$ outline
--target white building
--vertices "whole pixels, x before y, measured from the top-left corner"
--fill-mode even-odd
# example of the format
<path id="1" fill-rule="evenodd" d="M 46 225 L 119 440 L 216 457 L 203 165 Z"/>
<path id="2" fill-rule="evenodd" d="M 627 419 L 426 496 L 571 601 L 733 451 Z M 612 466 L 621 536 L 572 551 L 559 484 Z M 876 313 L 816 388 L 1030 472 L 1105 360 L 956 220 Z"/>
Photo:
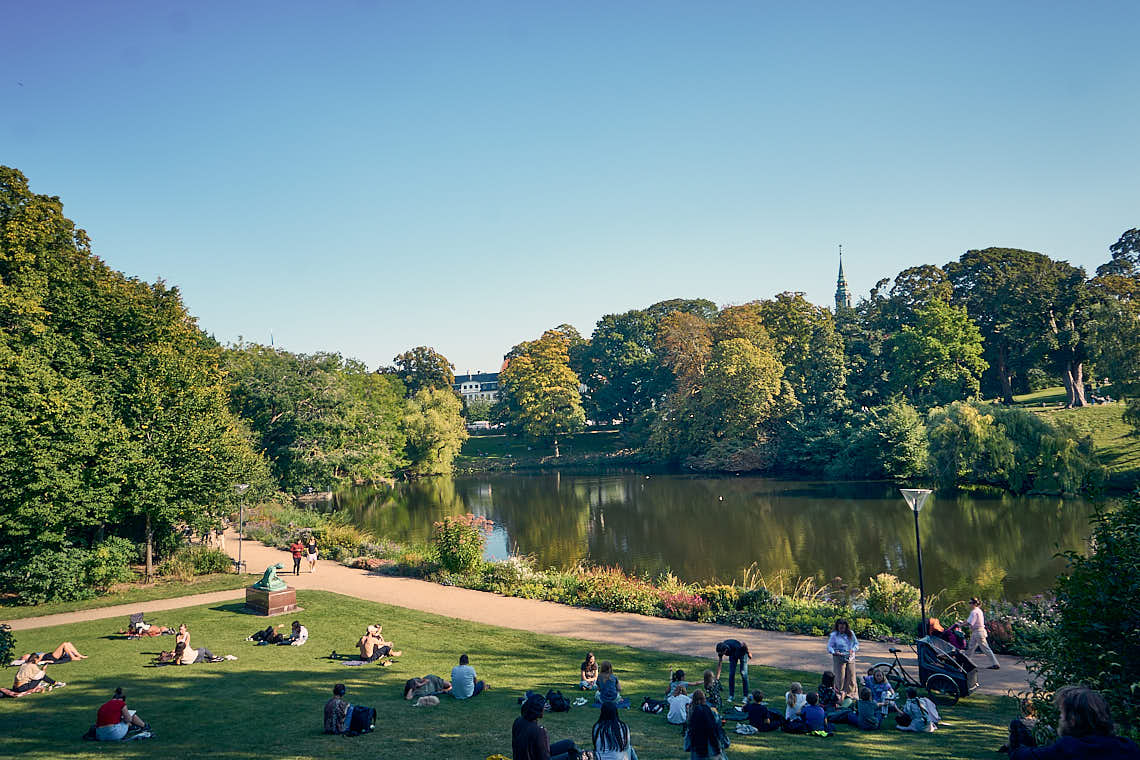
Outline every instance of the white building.
<path id="1" fill-rule="evenodd" d="M 455 391 L 463 397 L 465 401 L 482 400 L 497 402 L 499 398 L 498 381 L 498 373 L 469 373 L 464 375 L 456 375 L 453 387 Z"/>

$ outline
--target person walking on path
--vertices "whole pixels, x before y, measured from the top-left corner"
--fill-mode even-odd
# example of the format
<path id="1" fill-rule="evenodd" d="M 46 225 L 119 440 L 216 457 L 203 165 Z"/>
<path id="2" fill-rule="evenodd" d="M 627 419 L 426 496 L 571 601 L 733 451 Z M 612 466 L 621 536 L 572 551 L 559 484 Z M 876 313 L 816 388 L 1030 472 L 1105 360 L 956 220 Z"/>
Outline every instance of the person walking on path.
<path id="1" fill-rule="evenodd" d="M 997 658 L 988 644 L 988 640 L 984 614 L 981 609 L 981 602 L 976 596 L 970 599 L 971 611 L 966 621 L 970 629 L 970 637 L 966 649 L 966 654 L 972 659 L 975 652 L 979 649 L 992 660 L 989 669 L 996 670 L 1000 668 Z"/>
<path id="2" fill-rule="evenodd" d="M 855 660 L 856 653 L 859 648 L 859 643 L 849 624 L 846 619 L 838 619 L 828 640 L 827 649 L 832 656 L 832 671 L 835 677 L 835 687 L 841 701 L 846 698 L 854 699 L 857 695 L 856 687 Z"/>
<path id="3" fill-rule="evenodd" d="M 309 568 L 309 573 L 315 573 L 318 556 L 318 550 L 316 541 L 314 536 L 311 533 L 307 538 L 305 546 L 305 553 Z"/>
<path id="4" fill-rule="evenodd" d="M 293 541 L 289 548 L 293 558 L 294 574 L 299 576 L 301 562 L 303 555 L 304 547 L 299 538 Z"/>
<path id="5" fill-rule="evenodd" d="M 750 653 L 746 644 L 734 639 L 729 639 L 716 644 L 716 653 L 718 657 L 718 664 L 715 679 L 719 681 L 721 674 L 724 657 L 728 656 L 730 667 L 728 677 L 729 702 L 734 701 L 735 685 L 735 676 L 738 669 L 742 679 L 742 701 L 749 692 L 748 669 Z"/>

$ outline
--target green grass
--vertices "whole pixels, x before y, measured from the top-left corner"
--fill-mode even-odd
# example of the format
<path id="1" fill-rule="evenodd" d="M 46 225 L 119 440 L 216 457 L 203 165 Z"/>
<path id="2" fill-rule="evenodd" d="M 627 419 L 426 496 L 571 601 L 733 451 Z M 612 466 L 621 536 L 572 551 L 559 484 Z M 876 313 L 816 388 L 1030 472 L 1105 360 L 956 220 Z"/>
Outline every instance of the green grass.
<path id="1" fill-rule="evenodd" d="M 1021 406 L 1036 406 L 1047 405 L 1056 406 L 1057 403 L 1063 403 L 1067 402 L 1067 395 L 1064 386 L 1058 386 L 1043 389 L 1026 394 L 1013 396 L 1015 404 Z"/>
<path id="2" fill-rule="evenodd" d="M 266 621 L 240 613 L 238 604 L 198 607 L 153 615 L 155 622 L 190 625 L 193 643 L 219 654 L 237 654 L 239 661 L 183 667 L 148 667 L 152 654 L 171 643 L 170 636 L 134 642 L 108 637 L 120 621 L 102 621 L 19 632 L 20 650 L 48 649 L 63 639 L 72 640 L 90 659 L 48 669 L 70 685 L 52 693 L 0 701 L 0 728 L 5 755 L 32 758 L 156 757 L 289 758 L 436 758 L 481 760 L 496 752 L 510 755 L 510 727 L 518 712 L 517 697 L 526 689 L 560 688 L 573 698 L 579 662 L 587 648 L 614 663 L 625 693 L 639 705 L 643 695 L 660 696 L 672 667 L 699 674 L 709 661 L 492 627 L 316 591 L 300 591 L 297 596 L 312 637 L 304 648 L 257 647 L 242 640 Z M 1005 740 L 1006 725 L 1017 709 L 1011 699 L 973 695 L 942 713 L 949 725 L 932 734 L 913 735 L 887 729 L 868 734 L 845 726 L 829 739 L 779 734 L 732 735 L 731 757 L 831 760 L 837 757 L 884 758 L 987 758 Z M 431 672 L 447 677 L 459 654 L 465 652 L 493 690 L 465 703 L 447 698 L 436 708 L 412 708 L 400 695 L 405 679 Z M 155 739 L 118 745 L 80 741 L 98 707 L 118 685 L 124 687 L 133 708 L 155 727 Z M 347 684 L 349 701 L 377 708 L 377 732 L 356 738 L 322 736 L 322 708 L 335 682 Z M 322 658 L 332 649 L 347 651 L 367 623 L 381 621 L 385 632 L 405 653 L 393 666 L 350 668 Z M 622 712 L 641 758 L 682 758 L 680 732 L 661 717 L 631 710 Z M 598 712 L 587 705 L 562 714 L 548 714 L 544 721 L 552 741 L 569 737 L 584 746 Z M 815 684 L 819 674 L 787 672 L 754 665 L 752 684 L 779 700 L 792 680 Z M 288 623 L 292 615 L 272 619 Z"/>
<path id="3" fill-rule="evenodd" d="M 528 442 L 520 437 L 511 437 L 504 434 L 472 435 L 463 445 L 457 464 L 470 466 L 492 462 L 512 463 L 518 465 L 535 464 L 548 457 L 553 457 L 554 451 L 552 446 Z M 560 441 L 560 455 L 564 458 L 571 459 L 612 454 L 622 448 L 619 431 L 610 429 L 588 431 L 570 436 Z"/>
<path id="4" fill-rule="evenodd" d="M 250 576 L 228 573 L 200 576 L 190 581 L 160 580 L 153 584 L 142 584 L 87 600 L 72 602 L 59 602 L 28 606 L 0 601 L 0 619 L 10 620 L 100 608 L 124 604 L 157 600 L 241 588 L 250 583 Z"/>

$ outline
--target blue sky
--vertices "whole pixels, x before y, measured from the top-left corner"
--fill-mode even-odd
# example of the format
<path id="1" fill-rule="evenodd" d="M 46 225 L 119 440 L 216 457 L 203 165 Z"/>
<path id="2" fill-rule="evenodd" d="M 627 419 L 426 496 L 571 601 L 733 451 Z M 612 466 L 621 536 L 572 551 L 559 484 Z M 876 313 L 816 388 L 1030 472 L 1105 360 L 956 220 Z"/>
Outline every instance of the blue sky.
<path id="1" fill-rule="evenodd" d="M 567 321 L 588 335 L 599 316 L 674 297 L 704 297 L 726 305 L 798 289 L 820 304 L 832 301 L 839 242 L 855 294 L 910 265 L 947 262 L 968 249 L 997 245 L 1033 249 L 1094 269 L 1123 230 L 1140 225 L 1140 67 L 1132 39 L 1140 14 L 1138 3 L 971 3 L 555 2 L 111 2 L 10 3 L 5 11 L 0 162 L 24 170 L 36 191 L 63 197 L 67 214 L 90 232 L 97 254 L 127 274 L 177 284 L 203 327 L 225 342 L 241 337 L 298 351 L 335 350 L 377 366 L 415 344 L 435 345 L 462 370 L 494 369 L 511 345 Z"/>

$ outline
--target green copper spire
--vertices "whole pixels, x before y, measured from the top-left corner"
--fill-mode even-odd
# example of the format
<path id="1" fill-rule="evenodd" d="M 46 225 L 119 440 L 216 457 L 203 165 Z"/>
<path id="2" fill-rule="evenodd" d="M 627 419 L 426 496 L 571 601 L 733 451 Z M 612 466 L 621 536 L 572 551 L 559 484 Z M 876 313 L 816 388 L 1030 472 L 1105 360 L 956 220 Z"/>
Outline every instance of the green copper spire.
<path id="1" fill-rule="evenodd" d="M 837 288 L 835 294 L 835 309 L 837 313 L 842 309 L 848 309 L 852 308 L 852 297 L 845 276 L 842 259 L 842 244 L 839 247 L 839 269 L 837 283 Z"/>

